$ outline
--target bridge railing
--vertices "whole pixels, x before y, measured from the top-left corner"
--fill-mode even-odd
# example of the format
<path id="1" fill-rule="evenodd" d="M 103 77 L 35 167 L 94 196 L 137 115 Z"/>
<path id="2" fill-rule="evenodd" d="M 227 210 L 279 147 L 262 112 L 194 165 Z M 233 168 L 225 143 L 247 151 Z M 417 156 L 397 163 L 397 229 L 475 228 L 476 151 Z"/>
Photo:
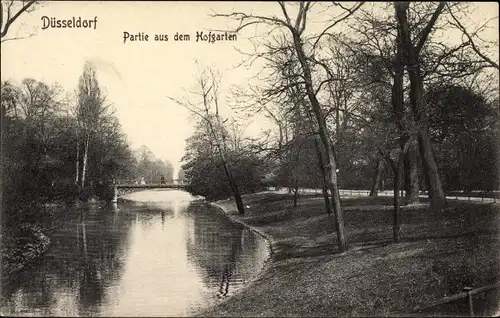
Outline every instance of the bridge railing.
<path id="1" fill-rule="evenodd" d="M 141 184 L 141 180 L 139 179 L 116 179 L 115 181 L 114 179 L 114 184 Z M 167 184 L 180 184 L 182 185 L 186 183 L 183 179 L 166 179 L 164 182 Z M 154 182 L 148 181 L 146 181 L 146 184 L 159 184 L 162 182 L 159 180 L 154 180 Z"/>

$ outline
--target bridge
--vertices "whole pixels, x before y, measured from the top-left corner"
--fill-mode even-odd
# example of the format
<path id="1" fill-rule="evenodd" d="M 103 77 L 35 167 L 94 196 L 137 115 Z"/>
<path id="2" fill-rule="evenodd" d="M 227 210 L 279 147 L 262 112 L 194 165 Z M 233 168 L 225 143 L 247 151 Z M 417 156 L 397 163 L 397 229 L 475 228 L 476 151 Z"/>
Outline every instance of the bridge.
<path id="1" fill-rule="evenodd" d="M 146 189 L 170 188 L 173 189 L 184 189 L 187 185 L 181 180 L 173 179 L 163 183 L 154 183 L 146 184 L 148 183 L 143 184 L 139 183 L 135 180 L 118 180 L 113 183 L 113 187 L 114 193 L 112 202 L 117 203 L 119 197 L 125 194 Z"/>

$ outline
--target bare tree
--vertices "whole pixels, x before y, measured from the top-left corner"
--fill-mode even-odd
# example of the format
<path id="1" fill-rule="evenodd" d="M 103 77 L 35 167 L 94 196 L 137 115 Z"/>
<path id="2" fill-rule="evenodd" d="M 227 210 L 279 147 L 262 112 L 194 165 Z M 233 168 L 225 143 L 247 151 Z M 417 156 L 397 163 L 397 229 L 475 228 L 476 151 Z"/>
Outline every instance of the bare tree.
<path id="1" fill-rule="evenodd" d="M 82 189 L 84 189 L 88 167 L 88 159 L 91 139 L 98 131 L 99 127 L 109 114 L 111 105 L 106 103 L 106 98 L 102 92 L 101 88 L 97 79 L 96 70 L 92 63 L 86 61 L 83 73 L 80 77 L 78 89 L 78 98 L 75 110 L 78 130 L 78 136 L 83 139 L 83 153 L 81 177 L 80 180 Z M 77 142 L 77 156 L 80 154 L 79 145 L 80 139 Z M 77 170 L 77 175 L 74 180 L 78 183 L 78 178 L 79 171 Z M 77 157 L 77 169 L 79 168 L 79 157 Z"/>
<path id="2" fill-rule="evenodd" d="M 384 172 L 384 167 L 385 167 L 383 158 L 380 157 L 376 159 L 376 161 L 375 174 L 373 178 L 372 183 L 370 190 L 369 196 L 377 196 L 378 194 L 379 188 L 382 181 L 382 177 Z"/>
<path id="3" fill-rule="evenodd" d="M 300 152 L 293 153 L 302 147 L 300 146 L 305 142 L 313 141 L 314 148 L 317 158 L 318 170 L 322 176 L 321 180 L 326 212 L 333 215 L 333 211 L 328 192 L 328 179 L 325 167 L 324 152 L 321 148 L 321 141 L 318 141 L 318 134 L 313 114 L 303 85 L 304 83 L 300 74 L 300 66 L 294 48 L 287 44 L 286 37 L 276 37 L 274 42 L 265 43 L 268 53 L 261 56 L 267 61 L 262 73 L 267 73 L 263 78 L 259 78 L 260 82 L 253 87 L 250 83 L 248 87 L 249 93 L 245 94 L 241 88 L 235 96 L 238 101 L 237 109 L 247 114 L 258 114 L 263 112 L 265 116 L 271 118 L 276 125 L 278 135 L 274 139 L 267 137 L 263 142 L 264 146 L 259 146 L 260 151 L 270 151 L 271 162 L 277 156 L 279 164 L 273 167 L 288 167 L 280 170 L 277 182 L 281 182 L 283 177 L 287 178 L 290 193 L 295 188 L 294 199 L 294 205 L 296 205 L 299 173 L 293 170 L 300 167 L 299 161 Z M 295 163 L 295 169 L 289 169 L 291 162 Z M 312 176 L 301 175 L 300 177 L 311 178 Z M 277 146 L 269 146 L 270 142 Z M 324 68 L 329 70 L 328 65 Z"/>
<path id="4" fill-rule="evenodd" d="M 0 26 L 1 28 L 0 33 L 1 43 L 9 40 L 22 39 L 23 37 L 6 38 L 10 27 L 23 13 L 31 12 L 35 6 L 33 5 L 39 1 L 17 1 L 12 0 L 8 1 L 0 1 Z"/>
<path id="5" fill-rule="evenodd" d="M 438 208 L 444 205 L 446 201 L 436 162 L 435 162 L 429 135 L 429 129 L 426 120 L 424 92 L 423 83 L 420 65 L 418 57 L 435 23 L 445 6 L 444 2 L 439 3 L 432 16 L 422 31 L 415 46 L 411 37 L 407 14 L 409 3 L 405 2 L 397 2 L 394 4 L 396 11 L 396 16 L 402 44 L 406 58 L 405 61 L 410 79 L 410 102 L 415 120 L 419 126 L 418 139 L 424 167 L 424 172 L 428 181 L 429 189 L 429 195 L 433 206 Z"/>
<path id="6" fill-rule="evenodd" d="M 400 211 L 401 202 L 400 198 L 401 178 L 402 167 L 405 153 L 407 152 L 411 141 L 411 139 L 407 138 L 404 143 L 399 150 L 393 152 L 385 150 L 379 149 L 380 153 L 386 160 L 392 169 L 394 176 L 394 187 L 393 191 L 394 199 L 393 207 L 394 205 L 393 216 L 393 239 L 394 243 L 399 242 L 401 237 L 400 216 L 401 212 Z M 393 156 L 397 157 L 394 159 L 391 157 Z M 400 141 L 402 139 L 396 138 Z"/>
<path id="7" fill-rule="evenodd" d="M 274 29 L 280 29 L 288 38 L 288 45 L 293 48 L 300 66 L 300 71 L 299 75 L 302 79 L 305 91 L 310 103 L 312 112 L 315 118 L 322 144 L 325 150 L 326 162 L 325 169 L 328 175 L 328 187 L 332 197 L 332 201 L 336 218 L 336 222 L 337 238 L 340 252 L 347 251 L 347 240 L 345 232 L 343 215 L 340 204 L 340 200 L 337 185 L 337 171 L 334 150 L 329 131 L 325 118 L 324 110 L 319 101 L 317 95 L 321 87 L 313 79 L 313 71 L 311 58 L 317 45 L 323 36 L 330 34 L 330 30 L 353 14 L 363 3 L 357 3 L 352 6 L 347 7 L 340 3 L 332 4 L 341 10 L 341 14 L 334 17 L 331 21 L 317 36 L 306 38 L 304 34 L 307 25 L 308 15 L 315 3 L 311 2 L 303 3 L 299 3 L 295 20 L 291 19 L 289 9 L 284 2 L 278 2 L 282 15 L 281 19 L 275 16 L 266 16 L 249 14 L 241 12 L 235 12 L 227 14 L 215 14 L 214 17 L 220 17 L 231 18 L 239 22 L 239 26 L 233 31 L 238 32 L 250 25 L 262 24 Z M 313 49 L 311 53 L 307 53 L 308 47 Z"/>
<path id="8" fill-rule="evenodd" d="M 233 176 L 229 162 L 227 158 L 228 148 L 228 140 L 227 131 L 223 128 L 227 120 L 223 120 L 219 112 L 219 92 L 221 76 L 209 67 L 200 72 L 197 82 L 197 90 L 190 92 L 202 99 L 200 104 L 193 103 L 189 101 L 184 102 L 171 97 L 167 97 L 173 101 L 189 110 L 192 114 L 196 115 L 205 125 L 215 145 L 216 150 L 222 162 L 225 174 L 234 197 L 237 208 L 240 214 L 244 214 L 245 211 L 239 188 Z"/>
<path id="9" fill-rule="evenodd" d="M 358 79 L 357 90 L 363 94 L 370 90 L 377 97 L 373 100 L 364 100 L 361 104 L 368 103 L 367 108 L 361 112 L 369 114 L 374 106 L 373 102 L 378 99 L 387 100 L 384 96 L 390 96 L 393 102 L 383 102 L 382 104 L 388 107 L 393 115 L 389 121 L 394 122 L 399 130 L 401 135 L 400 144 L 404 144 L 406 138 L 414 138 L 407 134 L 407 125 L 411 124 L 411 119 L 407 114 L 404 94 L 407 90 L 404 84 L 403 56 L 399 53 L 397 44 L 399 37 L 396 24 L 392 21 L 394 16 L 386 14 L 387 10 L 378 10 L 378 14 L 374 13 L 373 7 L 365 7 L 360 10 L 359 14 L 354 17 L 350 27 L 353 33 L 350 37 L 334 39 L 338 44 L 346 48 L 352 57 L 349 61 L 350 65 L 356 69 L 355 75 Z M 419 188 L 417 157 L 416 145 L 413 141 L 405 154 L 404 167 L 405 176 L 404 183 L 408 202 L 413 203 L 418 202 Z M 372 155 L 376 161 L 374 179 L 372 184 L 371 195 L 376 195 L 383 167 L 382 159 L 377 151 L 371 151 Z M 377 6 L 390 10 L 390 4 L 371 4 L 371 6 Z M 367 125 L 367 129 L 372 129 L 373 123 Z"/>

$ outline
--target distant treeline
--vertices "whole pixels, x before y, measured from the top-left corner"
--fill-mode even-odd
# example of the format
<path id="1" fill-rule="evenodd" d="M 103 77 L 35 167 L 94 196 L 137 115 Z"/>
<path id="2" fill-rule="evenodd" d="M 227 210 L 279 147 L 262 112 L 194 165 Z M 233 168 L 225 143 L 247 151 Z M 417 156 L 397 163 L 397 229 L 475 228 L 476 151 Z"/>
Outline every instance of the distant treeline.
<path id="1" fill-rule="evenodd" d="M 1 82 L 2 148 L 1 155 L 2 163 L 2 221 L 4 229 L 14 229 L 21 223 L 41 223 L 43 219 L 50 216 L 44 215 L 42 206 L 46 203 L 72 203 L 76 201 L 99 200 L 109 200 L 112 196 L 112 179 L 130 179 L 143 177 L 147 180 L 159 180 L 162 175 L 167 179 L 173 179 L 173 168 L 171 163 L 158 159 L 145 145 L 136 150 L 131 149 L 116 117 L 111 103 L 107 100 L 99 83 L 93 65 L 87 63 L 79 80 L 75 79 L 78 84 L 74 97 L 57 85 L 52 85 L 30 78 L 25 79 L 20 83 L 5 81 Z"/>

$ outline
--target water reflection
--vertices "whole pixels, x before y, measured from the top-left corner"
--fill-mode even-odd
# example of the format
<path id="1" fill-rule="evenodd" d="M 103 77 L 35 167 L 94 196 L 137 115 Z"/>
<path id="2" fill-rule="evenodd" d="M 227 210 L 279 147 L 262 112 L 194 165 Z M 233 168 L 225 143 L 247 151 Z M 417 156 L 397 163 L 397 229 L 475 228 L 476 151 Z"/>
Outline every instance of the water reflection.
<path id="1" fill-rule="evenodd" d="M 204 274 L 202 278 L 205 284 L 212 287 L 217 287 L 217 297 L 221 298 L 228 295 L 231 285 L 237 288 L 245 282 L 243 277 L 232 278 L 238 274 L 238 266 L 236 266 L 240 257 L 242 237 L 244 229 L 240 226 L 232 224 L 227 218 L 205 204 L 189 205 L 187 212 L 193 221 L 187 225 L 188 239 L 186 242 L 188 257 L 199 268 L 203 270 Z M 205 213 L 206 209 L 214 211 L 209 214 Z M 251 252 L 246 255 L 252 255 Z"/>
<path id="2" fill-rule="evenodd" d="M 103 285 L 111 284 L 114 277 L 121 272 L 122 264 L 121 260 L 126 254 L 126 247 L 129 242 L 126 235 L 131 225 L 127 217 L 114 220 L 112 213 L 102 213 L 102 207 L 90 206 L 74 213 L 74 219 L 51 237 L 52 245 L 39 266 L 13 277 L 1 277 L 9 288 L 2 288 L 2 313 L 8 312 L 13 314 L 54 315 L 90 315 L 99 312 L 99 307 L 103 299 Z"/>
<path id="3" fill-rule="evenodd" d="M 2 277 L 2 313 L 10 315 L 61 316 L 170 316 L 189 315 L 198 309 L 211 304 L 219 298 L 226 297 L 247 281 L 260 270 L 268 252 L 264 241 L 249 231 L 230 222 L 225 216 L 202 201 L 196 200 L 183 191 L 145 191 L 132 194 L 127 197 L 135 201 L 101 206 L 88 206 L 79 211 L 67 211 L 75 216 L 72 221 L 53 235 L 51 248 L 38 266 L 15 277 Z"/>

